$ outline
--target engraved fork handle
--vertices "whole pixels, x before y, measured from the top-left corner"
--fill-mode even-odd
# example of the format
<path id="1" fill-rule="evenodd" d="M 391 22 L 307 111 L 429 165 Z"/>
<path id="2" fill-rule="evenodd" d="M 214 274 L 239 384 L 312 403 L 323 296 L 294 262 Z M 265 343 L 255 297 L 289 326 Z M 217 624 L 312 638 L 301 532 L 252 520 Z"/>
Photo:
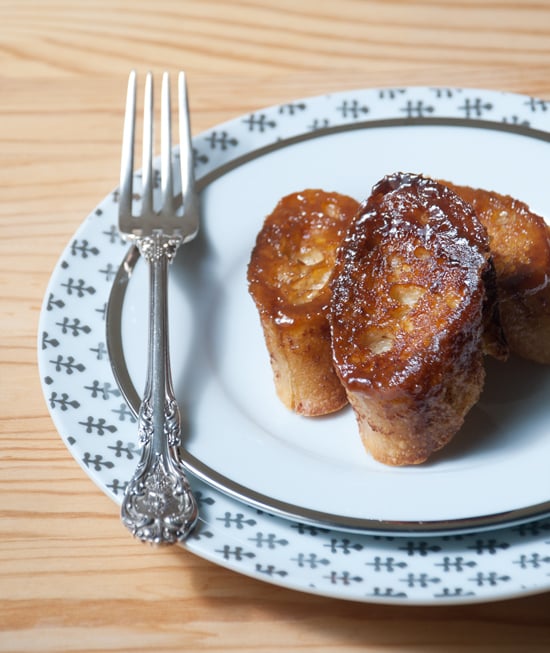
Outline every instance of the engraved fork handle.
<path id="1" fill-rule="evenodd" d="M 142 448 L 141 457 L 134 475 L 126 489 L 121 508 L 122 521 L 136 537 L 146 542 L 170 544 L 183 541 L 192 530 L 198 518 L 198 508 L 185 474 L 178 450 L 181 443 L 181 422 L 179 409 L 174 394 L 170 368 L 168 326 L 168 267 L 173 258 L 180 243 L 179 239 L 158 234 L 137 240 L 139 250 L 149 266 L 150 288 L 148 359 L 145 389 L 138 420 L 138 434 Z"/>

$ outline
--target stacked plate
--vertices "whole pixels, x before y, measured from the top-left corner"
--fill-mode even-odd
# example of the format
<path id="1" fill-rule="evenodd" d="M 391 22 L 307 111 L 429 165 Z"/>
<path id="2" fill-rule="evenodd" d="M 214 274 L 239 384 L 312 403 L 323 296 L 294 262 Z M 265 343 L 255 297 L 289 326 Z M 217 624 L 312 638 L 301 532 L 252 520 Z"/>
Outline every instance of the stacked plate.
<path id="1" fill-rule="evenodd" d="M 185 421 L 185 462 L 200 503 L 201 523 L 185 546 L 196 554 L 246 575 L 298 590 L 351 600 L 411 604 L 464 603 L 499 599 L 550 590 L 550 369 L 515 358 L 503 364 L 488 360 L 484 394 L 453 442 L 424 466 L 391 469 L 372 461 L 362 448 L 351 410 L 316 420 L 290 415 L 275 396 L 268 357 L 256 311 L 247 291 L 246 268 L 252 247 L 263 220 L 283 195 L 310 187 L 338 191 L 362 200 L 381 176 L 398 171 L 415 172 L 512 195 L 528 203 L 536 213 L 550 216 L 547 176 L 550 165 L 550 103 L 519 95 L 480 90 L 413 87 L 360 90 L 306 99 L 262 110 L 218 126 L 194 139 L 196 173 L 202 196 L 203 219 L 199 237 L 181 250 L 171 270 L 170 311 L 172 363 L 176 390 Z M 40 322 L 39 361 L 43 388 L 55 425 L 77 462 L 106 493 L 119 503 L 138 458 L 135 415 L 145 374 L 147 330 L 146 274 L 138 254 L 120 240 L 117 230 L 117 191 L 105 198 L 81 225 L 59 260 L 46 293 Z"/>

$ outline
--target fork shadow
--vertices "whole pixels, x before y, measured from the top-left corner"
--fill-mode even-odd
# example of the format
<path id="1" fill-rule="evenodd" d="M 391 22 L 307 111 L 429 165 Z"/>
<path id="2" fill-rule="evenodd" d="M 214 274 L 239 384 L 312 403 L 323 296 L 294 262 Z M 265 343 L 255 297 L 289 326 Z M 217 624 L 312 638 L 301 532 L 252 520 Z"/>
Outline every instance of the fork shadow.
<path id="1" fill-rule="evenodd" d="M 171 282 L 178 287 L 178 292 L 188 300 L 191 307 L 192 317 L 186 324 L 191 331 L 185 332 L 177 332 L 172 326 L 171 331 L 171 338 L 183 338 L 186 343 L 186 357 L 184 365 L 178 361 L 172 361 L 174 385 L 181 414 L 182 423 L 181 428 L 183 445 L 190 434 L 190 425 L 189 421 L 190 407 L 195 399 L 201 394 L 207 377 L 200 360 L 202 356 L 200 346 L 209 307 L 204 300 L 205 294 L 205 275 L 206 263 L 211 257 L 209 243 L 203 231 L 199 231 L 194 240 L 180 248 L 178 255 L 172 263 L 172 277 Z"/>

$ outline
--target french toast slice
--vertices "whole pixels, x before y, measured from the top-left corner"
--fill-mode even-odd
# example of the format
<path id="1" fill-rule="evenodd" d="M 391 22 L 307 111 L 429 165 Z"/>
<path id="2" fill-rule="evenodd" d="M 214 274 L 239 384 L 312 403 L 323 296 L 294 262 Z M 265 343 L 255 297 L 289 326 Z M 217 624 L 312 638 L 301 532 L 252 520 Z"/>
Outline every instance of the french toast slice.
<path id="1" fill-rule="evenodd" d="M 542 217 L 532 212 L 526 204 L 509 196 L 482 189 L 456 185 L 444 181 L 446 185 L 474 207 L 480 220 L 487 229 L 490 247 L 495 267 L 500 317 L 505 336 L 511 351 L 523 357 L 539 363 L 550 364 L 550 247 L 549 228 Z"/>
<path id="2" fill-rule="evenodd" d="M 491 264 L 487 233 L 472 207 L 446 186 L 420 175 L 398 173 L 386 177 L 375 186 L 370 197 L 361 206 L 337 254 L 331 285 L 332 291 L 330 317 L 334 362 L 355 414 L 364 446 L 376 460 L 389 465 L 420 464 L 450 441 L 462 425 L 465 415 L 478 399 L 484 383 L 483 336 L 487 314 L 493 310 L 485 291 L 495 273 Z"/>
<path id="3" fill-rule="evenodd" d="M 335 371 L 332 359 L 328 315 L 330 296 L 330 281 L 337 249 L 359 205 L 356 200 L 341 194 L 312 189 L 284 196 L 265 220 L 252 252 L 248 268 L 249 291 L 257 307 L 273 372 L 275 387 L 280 400 L 290 409 L 301 415 L 312 416 L 324 415 L 341 409 L 347 402 L 346 393 Z"/>

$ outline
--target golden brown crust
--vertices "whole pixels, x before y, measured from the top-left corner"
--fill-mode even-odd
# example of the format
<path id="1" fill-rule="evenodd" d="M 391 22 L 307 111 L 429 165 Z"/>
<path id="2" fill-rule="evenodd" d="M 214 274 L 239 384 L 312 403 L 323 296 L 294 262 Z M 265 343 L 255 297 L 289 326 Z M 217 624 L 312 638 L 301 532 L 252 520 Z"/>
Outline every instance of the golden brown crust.
<path id="1" fill-rule="evenodd" d="M 471 206 L 443 185 L 418 175 L 394 174 L 382 180 L 358 212 L 338 252 L 332 284 L 331 319 L 333 354 L 337 369 L 356 414 L 362 439 L 366 448 L 377 460 L 390 465 L 420 464 L 450 440 L 460 427 L 467 412 L 479 397 L 484 379 L 482 338 L 486 312 L 493 309 L 487 304 L 486 281 L 492 272 L 486 232 Z"/>
<path id="2" fill-rule="evenodd" d="M 525 203 L 511 197 L 494 192 L 465 186 L 459 186 L 443 182 L 474 207 L 489 236 L 490 247 L 497 275 L 497 288 L 501 321 L 510 350 L 523 357 L 542 363 L 550 364 L 550 240 L 548 236 L 548 228 L 543 218 L 533 213 Z"/>
<path id="3" fill-rule="evenodd" d="M 360 205 L 350 197 L 309 189 L 283 198 L 265 222 L 251 257 L 248 273 L 250 290 L 259 311 L 279 397 L 288 407 L 303 415 L 321 415 L 340 409 L 349 400 L 355 412 L 364 446 L 378 460 L 390 465 L 419 464 L 448 442 L 461 426 L 464 416 L 479 397 L 484 380 L 482 352 L 504 359 L 508 352 L 506 339 L 515 353 L 539 362 L 550 363 L 550 227 L 522 202 L 493 192 L 431 180 L 417 175 L 394 174 L 377 183 L 369 200 Z M 332 330 L 327 319 L 329 304 Z"/>
<path id="4" fill-rule="evenodd" d="M 299 414 L 310 416 L 322 415 L 338 410 L 347 403 L 346 395 L 333 366 L 328 319 L 328 307 L 330 299 L 330 277 L 332 273 L 337 249 L 359 204 L 356 200 L 341 194 L 310 189 L 283 197 L 273 211 L 266 219 L 253 248 L 248 270 L 249 289 L 258 309 L 271 362 L 277 393 L 285 405 Z"/>

